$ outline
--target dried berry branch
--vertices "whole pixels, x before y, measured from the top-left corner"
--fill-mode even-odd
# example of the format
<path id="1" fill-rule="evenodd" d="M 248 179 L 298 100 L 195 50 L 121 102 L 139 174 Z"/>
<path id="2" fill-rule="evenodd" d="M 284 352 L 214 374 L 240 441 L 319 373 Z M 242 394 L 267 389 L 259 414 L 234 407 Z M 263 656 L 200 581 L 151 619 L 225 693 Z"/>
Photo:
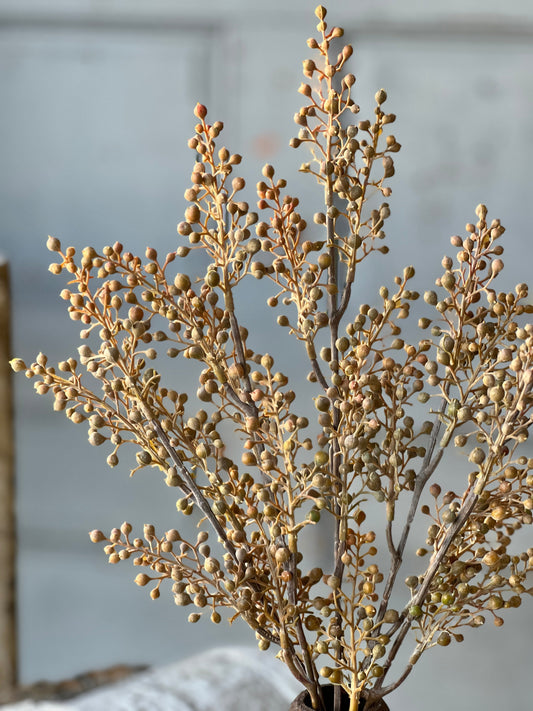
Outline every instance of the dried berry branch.
<path id="1" fill-rule="evenodd" d="M 47 247 L 58 257 L 49 270 L 68 276 L 70 286 L 61 292 L 71 319 L 81 325 L 79 355 L 51 366 L 42 352 L 30 366 L 16 357 L 11 366 L 33 380 L 37 394 L 53 394 L 54 409 L 87 428 L 90 445 L 111 447 L 106 463 L 115 468 L 124 445 L 137 452 L 133 473 L 150 466 L 162 471 L 166 485 L 181 492 L 175 504 L 179 514 L 196 516 L 200 530 L 195 541 L 187 540 L 174 528 L 159 536 L 150 524 L 133 540 L 128 522 L 110 532 L 91 531 L 91 540 L 102 543 L 110 564 L 130 559 L 144 570 L 134 580 L 156 600 L 168 582 L 177 605 L 195 607 L 188 620 L 194 624 L 207 612 L 217 625 L 225 609 L 250 625 L 262 650 L 274 643 L 291 672 L 307 688 L 314 709 L 325 709 L 321 678 L 335 685 L 335 710 L 346 693 L 353 711 L 364 701 L 368 711 L 405 681 L 423 651 L 463 639 L 463 628 L 482 626 L 487 612 L 499 627 L 504 622 L 497 610 L 520 607 L 533 565 L 533 549 L 517 551 L 513 534 L 533 522 L 533 460 L 523 453 L 532 423 L 533 401 L 533 307 L 523 282 L 510 292 L 494 290 L 503 266 L 500 221 L 487 221 L 487 207 L 478 205 L 476 224 L 466 224 L 466 236 L 450 238 L 457 256 L 442 258 L 443 275 L 423 295 L 425 314 L 417 320 L 422 336 L 409 343 L 401 328 L 421 294 L 409 286 L 416 270 L 410 265 L 387 286 L 377 288 L 376 304 L 352 305 L 361 263 L 375 253 L 386 254 L 384 224 L 391 211 L 387 201 L 372 209 L 371 196 L 389 197 L 398 142 L 388 131 L 396 116 L 385 112 L 386 91 L 378 90 L 373 119 L 356 121 L 355 76 L 347 71 L 353 47 L 334 49 L 344 30 L 327 26 L 325 7 L 316 8 L 318 39 L 307 40 L 316 57 L 302 63 L 307 82 L 298 89 L 307 101 L 294 118 L 299 130 L 290 146 L 310 148 L 312 158 L 300 170 L 316 178 L 324 198 L 310 228 L 287 184 L 268 163 L 256 188 L 258 213 L 240 196 L 247 186 L 235 172 L 243 158 L 217 145 L 224 128 L 222 122 L 208 123 L 205 105 L 195 106 L 196 125 L 189 145 L 196 157 L 177 249 L 162 258 L 149 246 L 143 259 L 125 250 L 121 243 L 77 252 L 51 236 Z M 314 409 L 268 354 L 256 351 L 254 330 L 243 326 L 240 284 L 266 278 L 273 289 L 266 305 L 278 311 L 277 324 L 294 338 L 314 390 Z M 325 570 L 311 563 L 305 573 L 303 549 L 308 528 L 333 522 L 330 566 Z M 161 356 L 188 360 L 199 381 L 195 392 L 178 392 L 154 366 Z M 463 454 L 471 467 L 462 493 L 444 489 L 450 451 Z M 209 258 L 205 273 L 191 276 L 174 266 L 199 249 Z M 415 518 L 430 517 L 425 546 L 412 541 Z M 398 670 L 397 653 L 408 642 L 414 647 L 407 666 Z M 380 545 L 389 552 L 388 572 L 374 562 Z M 420 563 L 415 570 L 405 551 L 414 544 Z M 392 595 L 404 593 L 404 606 L 393 608 Z M 241 446 L 240 461 L 226 454 Z M 398 593 L 399 572 L 409 573 Z M 395 514 L 400 501 L 407 512 L 403 518 Z"/>

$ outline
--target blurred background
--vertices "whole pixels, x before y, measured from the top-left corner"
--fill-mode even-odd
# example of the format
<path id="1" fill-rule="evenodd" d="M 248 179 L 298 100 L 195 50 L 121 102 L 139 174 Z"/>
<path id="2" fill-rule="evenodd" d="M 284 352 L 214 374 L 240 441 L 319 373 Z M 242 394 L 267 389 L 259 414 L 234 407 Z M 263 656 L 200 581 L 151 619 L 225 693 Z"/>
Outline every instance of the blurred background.
<path id="1" fill-rule="evenodd" d="M 117 240 L 142 255 L 147 244 L 163 254 L 177 247 L 176 223 L 183 219 L 184 197 L 195 156 L 186 146 L 195 122 L 192 111 L 197 100 L 208 106 L 210 119 L 225 121 L 220 144 L 245 156 L 240 173 L 247 179 L 249 203 L 255 203 L 255 184 L 265 161 L 273 164 L 311 214 L 320 207 L 320 193 L 311 179 L 296 172 L 307 153 L 286 146 L 297 130 L 291 119 L 300 106 L 301 61 L 311 55 L 305 40 L 315 34 L 314 0 L 202 0 L 0 0 L 0 147 L 0 253 L 11 263 L 14 353 L 30 362 L 41 349 L 54 361 L 76 354 L 78 332 L 58 295 L 66 283 L 46 270 L 53 257 L 44 247 L 48 233 L 79 249 L 91 243 L 98 249 Z M 387 109 L 399 117 L 392 129 L 403 149 L 397 156 L 387 242 L 391 250 L 387 257 L 368 261 L 358 283 L 361 300 L 369 299 L 408 263 L 417 266 L 421 288 L 431 288 L 452 234 L 462 233 L 480 201 L 506 226 L 506 266 L 501 287 L 531 279 L 533 259 L 530 208 L 533 155 L 533 7 L 529 0 L 454 0 L 426 2 L 419 0 L 330 0 L 328 22 L 345 27 L 345 38 L 355 49 L 350 68 L 358 77 L 355 100 L 370 113 L 378 88 L 388 90 Z M 149 521 L 164 530 L 178 525 L 174 495 L 158 474 L 143 470 L 130 481 L 127 468 L 107 469 L 104 452 L 88 446 L 85 428 L 76 428 L 44 398 L 35 398 L 31 384 L 20 377 L 15 380 L 18 544 L 18 624 L 21 682 L 62 678 L 115 663 L 164 663 L 219 644 L 255 642 L 243 626 L 187 625 L 185 611 L 175 608 L 170 593 L 155 602 L 132 582 L 136 571 L 126 563 L 110 567 L 100 547 L 89 543 L 87 530 L 108 530 L 128 519 L 135 527 Z M 398 708 L 468 708 L 499 711 L 512 695 L 515 709 L 530 708 L 530 642 L 533 608 L 528 599 L 522 608 L 505 616 L 505 626 L 497 631 L 491 624 L 468 634 L 464 644 L 428 652 L 396 695 Z M 263 304 L 247 298 L 241 322 L 259 322 L 263 344 L 278 336 L 273 313 L 263 312 Z M 298 351 L 286 348 L 287 370 L 297 369 Z"/>

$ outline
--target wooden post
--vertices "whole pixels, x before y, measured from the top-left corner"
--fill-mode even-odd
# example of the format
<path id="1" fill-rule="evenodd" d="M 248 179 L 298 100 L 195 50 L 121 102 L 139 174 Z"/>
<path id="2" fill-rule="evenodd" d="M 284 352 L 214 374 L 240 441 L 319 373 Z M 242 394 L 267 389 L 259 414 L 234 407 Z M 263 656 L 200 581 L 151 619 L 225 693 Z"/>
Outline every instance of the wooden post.
<path id="1" fill-rule="evenodd" d="M 16 597 L 15 584 L 16 546 L 15 517 L 14 446 L 13 409 L 13 400 L 11 370 L 8 361 L 12 356 L 11 349 L 11 310 L 8 265 L 0 255 L 0 539 L 2 543 L 0 547 L 0 689 L 14 688 L 17 683 Z"/>

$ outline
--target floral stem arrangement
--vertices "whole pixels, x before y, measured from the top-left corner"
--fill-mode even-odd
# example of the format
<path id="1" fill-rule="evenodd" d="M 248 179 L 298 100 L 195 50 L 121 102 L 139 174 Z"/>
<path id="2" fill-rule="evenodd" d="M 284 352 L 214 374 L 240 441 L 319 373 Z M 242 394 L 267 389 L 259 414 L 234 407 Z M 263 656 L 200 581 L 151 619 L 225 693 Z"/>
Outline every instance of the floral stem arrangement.
<path id="1" fill-rule="evenodd" d="M 10 363 L 33 381 L 37 394 L 53 394 L 54 409 L 88 428 L 89 443 L 106 449 L 108 466 L 116 467 L 123 449 L 135 450 L 135 470 L 155 466 L 174 493 L 179 514 L 198 516 L 198 535 L 190 541 L 176 527 L 159 534 L 150 524 L 139 534 L 127 522 L 109 532 L 91 531 L 91 541 L 103 544 L 110 564 L 129 559 L 139 570 L 134 582 L 149 589 L 153 600 L 166 588 L 195 624 L 204 615 L 219 624 L 225 611 L 249 624 L 263 650 L 272 646 L 308 694 L 308 705 L 319 711 L 348 702 L 350 711 L 387 708 L 382 700 L 407 678 L 420 656 L 432 646 L 462 642 L 464 629 L 481 626 L 488 618 L 500 627 L 502 610 L 520 606 L 533 565 L 533 549 L 515 551 L 513 535 L 533 520 L 533 460 L 523 452 L 533 420 L 533 324 L 526 320 L 533 311 L 524 282 L 510 292 L 498 291 L 504 227 L 480 204 L 464 235 L 450 238 L 456 256 L 445 256 L 437 283 L 422 295 L 410 286 L 415 269 L 408 265 L 389 287 L 377 288 L 373 304 L 352 305 L 352 290 L 363 262 L 374 253 L 386 254 L 384 224 L 390 214 L 388 179 L 394 175 L 394 156 L 401 146 L 389 130 L 396 116 L 384 109 L 388 94 L 379 89 L 372 118 L 360 119 L 353 75 L 345 70 L 353 47 L 337 46 L 344 30 L 327 25 L 325 7 L 316 8 L 318 38 L 307 41 L 316 58 L 303 61 L 305 104 L 294 117 L 299 130 L 290 146 L 310 149 L 310 159 L 299 168 L 318 182 L 323 204 L 310 226 L 272 166 L 265 165 L 256 187 L 257 212 L 244 199 L 246 184 L 237 173 L 242 158 L 221 145 L 222 122 L 208 123 L 206 106 L 195 106 L 196 125 L 189 146 L 196 154 L 176 251 L 163 256 L 150 246 L 142 259 L 117 243 L 102 248 L 86 247 L 79 256 L 51 236 L 46 245 L 57 257 L 49 271 L 69 278 L 62 292 L 70 318 L 81 325 L 79 355 L 51 366 L 42 352 L 30 366 L 18 357 Z M 256 351 L 253 329 L 244 324 L 238 307 L 256 279 L 270 282 L 268 305 L 277 315 L 277 324 L 296 340 L 309 384 L 299 396 L 271 354 Z M 321 526 L 331 542 L 328 568 L 306 566 L 305 542 L 311 529 Z M 163 376 L 156 366 L 163 357 L 190 360 L 192 390 Z M 443 455 L 452 450 L 466 461 L 461 491 L 450 490 Z M 199 249 L 207 259 L 206 271 L 195 275 L 178 266 Z M 406 341 L 402 327 L 416 301 L 425 301 Z M 422 541 L 413 540 L 413 522 L 423 516 L 428 524 Z M 333 685 L 333 702 L 326 702 L 324 682 Z"/>

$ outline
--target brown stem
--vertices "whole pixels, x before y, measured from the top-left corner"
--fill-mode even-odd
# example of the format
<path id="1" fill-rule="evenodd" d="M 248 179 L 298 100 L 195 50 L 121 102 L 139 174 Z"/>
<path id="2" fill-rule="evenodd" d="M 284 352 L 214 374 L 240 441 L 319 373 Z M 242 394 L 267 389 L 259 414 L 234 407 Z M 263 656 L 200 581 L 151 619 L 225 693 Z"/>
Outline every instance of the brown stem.
<path id="1" fill-rule="evenodd" d="M 291 671 L 308 690 L 312 700 L 317 698 L 317 690 L 318 684 L 314 667 L 309 652 L 301 618 L 298 614 L 295 627 L 306 673 L 296 668 L 300 661 L 293 649 L 284 650 L 284 657 Z M 245 392 L 248 397 L 252 389 L 251 383 L 246 368 L 246 359 L 238 322 L 233 307 L 232 299 L 226 299 L 227 303 L 231 329 L 236 355 L 236 361 L 241 366 L 243 373 L 242 377 L 245 385 Z M 255 403 L 250 399 L 246 403 L 241 400 L 232 388 L 228 388 L 228 394 L 253 416 L 258 417 L 259 411 Z M 292 567 L 292 576 L 288 586 L 289 598 L 294 606 L 297 602 L 297 596 L 295 584 L 296 575 L 296 565 L 293 560 L 292 566 L 287 564 L 288 569 Z M 265 449 L 262 444 L 256 445 L 259 450 Z M 279 540 L 284 542 L 284 537 L 280 535 Z M 263 471 L 263 479 L 268 481 Z"/>
<path id="2" fill-rule="evenodd" d="M 338 352 L 336 346 L 339 322 L 342 314 L 337 310 L 338 266 L 338 256 L 334 241 L 335 233 L 333 219 L 328 216 L 327 221 L 327 231 L 331 261 L 329 272 L 328 284 L 332 287 L 329 293 L 328 306 L 330 321 L 330 328 L 331 358 L 336 361 L 338 357 Z M 346 533 L 341 518 L 341 509 L 339 501 L 342 486 L 339 480 L 339 444 L 336 438 L 330 444 L 330 470 L 336 493 L 334 507 L 334 511 L 336 522 L 334 544 L 334 575 L 341 580 L 345 569 L 341 559 L 345 549 L 345 543 L 342 539 L 342 528 Z M 340 711 L 342 700 L 342 688 L 338 685 L 334 686 L 334 711 Z M 340 420 L 340 411 L 334 407 L 333 412 L 332 424 L 333 430 L 337 431 Z M 329 177 L 326 191 L 328 208 L 333 204 L 333 193 L 331 187 L 331 177 Z M 339 605 L 337 593 L 334 593 L 335 606 Z M 337 654 L 337 659 L 340 658 L 341 653 L 340 648 Z M 340 624 L 340 615 L 336 613 L 337 620 Z"/>
<path id="3" fill-rule="evenodd" d="M 245 402 L 239 398 L 238 394 L 230 384 L 226 382 L 223 386 L 225 392 L 229 399 L 231 399 L 234 404 L 248 415 L 254 417 L 258 416 L 258 411 L 256 405 Z"/>
<path id="4" fill-rule="evenodd" d="M 246 388 L 246 393 L 250 393 L 252 389 L 251 383 L 246 368 L 246 359 L 238 322 L 234 309 L 230 308 L 228 311 L 230 321 L 231 331 L 236 353 L 236 357 L 235 359 L 241 367 L 243 371 L 242 380 L 243 378 Z"/>
<path id="5" fill-rule="evenodd" d="M 377 618 L 378 623 L 383 619 L 394 585 L 395 581 L 403 559 L 403 555 L 422 492 L 426 484 L 438 465 L 443 455 L 443 448 L 433 457 L 441 427 L 440 415 L 444 410 L 447 402 L 444 398 L 439 415 L 435 421 L 433 427 L 430 442 L 423 461 L 422 466 L 416 481 L 410 507 L 398 546 L 394 546 L 392 540 L 392 530 L 387 527 L 389 546 L 392 552 L 391 566 L 385 587 Z"/>
<path id="6" fill-rule="evenodd" d="M 167 435 L 162 428 L 158 420 L 152 418 L 150 422 L 154 429 L 155 429 L 169 456 L 185 481 L 197 505 L 207 518 L 235 563 L 238 565 L 238 561 L 235 548 L 228 538 L 226 532 L 217 519 L 210 506 L 181 460 L 178 453 L 171 444 Z M 245 617 L 246 622 L 265 639 L 276 644 L 280 644 L 279 638 L 274 635 L 251 619 Z M 249 583 L 252 587 L 254 583 Z"/>
<path id="7" fill-rule="evenodd" d="M 235 563 L 238 564 L 235 548 L 227 537 L 226 532 L 219 522 L 213 511 L 194 480 L 183 463 L 178 453 L 172 445 L 166 433 L 162 428 L 158 420 L 150 416 L 150 424 L 157 433 L 159 438 L 180 474 L 185 481 L 197 505 L 207 518 Z"/>
<path id="8" fill-rule="evenodd" d="M 325 391 L 328 389 L 328 385 L 316 358 L 311 358 L 310 361 L 314 372 L 316 376 L 318 381 Z"/>
<path id="9" fill-rule="evenodd" d="M 355 270 L 350 269 L 347 274 L 345 283 L 341 299 L 341 302 L 336 311 L 336 317 L 337 323 L 339 323 L 350 301 L 352 284 L 354 280 L 355 274 Z"/>
<path id="10" fill-rule="evenodd" d="M 450 525 L 444 538 L 426 573 L 422 584 L 417 592 L 410 602 L 408 607 L 417 606 L 422 604 L 434 578 L 451 544 L 469 518 L 479 498 L 479 494 L 471 488 L 458 514 L 456 520 Z M 385 674 L 376 682 L 375 691 L 381 688 L 384 679 L 404 639 L 412 624 L 412 619 L 409 615 L 407 610 L 404 610 L 398 634 L 390 650 L 387 660 L 383 666 Z M 397 686 L 391 685 L 385 689 L 393 690 Z M 380 693 L 382 697 L 386 692 L 382 689 Z"/>
<path id="11" fill-rule="evenodd" d="M 400 686 L 410 674 L 413 668 L 413 665 L 409 663 L 406 667 L 402 674 L 399 676 L 397 680 L 386 687 L 381 688 L 378 693 L 374 694 L 374 690 L 369 692 L 369 702 L 372 697 L 376 701 L 381 698 L 390 693 Z"/>
<path id="12" fill-rule="evenodd" d="M 432 583 L 447 552 L 456 537 L 461 531 L 469 519 L 485 487 L 489 474 L 492 470 L 494 459 L 492 455 L 485 463 L 484 472 L 480 472 L 477 482 L 467 490 L 466 496 L 454 522 L 450 525 L 438 550 L 434 555 L 426 572 L 421 586 L 409 603 L 409 607 L 419 606 L 423 603 Z M 411 627 L 412 620 L 405 609 L 400 619 L 396 625 L 394 631 L 399 630 L 384 666 L 384 674 L 376 683 L 374 688 L 378 690 L 382 685 L 386 675 L 407 633 Z M 421 473 L 425 475 L 420 484 L 420 492 L 440 460 L 443 452 L 443 447 L 436 456 L 433 462 L 429 466 L 426 473 L 423 468 Z M 435 448 L 438 433 L 436 421 L 429 451 Z M 496 450 L 505 443 L 507 438 L 501 433 L 495 445 Z M 507 414 L 503 425 L 510 424 L 515 416 L 511 409 Z M 381 690 L 382 696 L 397 687 L 393 684 L 385 688 L 389 691 Z M 531 383 L 527 382 L 523 388 L 523 392 L 528 393 L 531 389 Z M 399 543 L 405 545 L 406 534 Z M 441 409 L 441 414 L 446 403 L 445 399 Z M 409 671 L 405 670 L 403 674 L 407 675 Z"/>

